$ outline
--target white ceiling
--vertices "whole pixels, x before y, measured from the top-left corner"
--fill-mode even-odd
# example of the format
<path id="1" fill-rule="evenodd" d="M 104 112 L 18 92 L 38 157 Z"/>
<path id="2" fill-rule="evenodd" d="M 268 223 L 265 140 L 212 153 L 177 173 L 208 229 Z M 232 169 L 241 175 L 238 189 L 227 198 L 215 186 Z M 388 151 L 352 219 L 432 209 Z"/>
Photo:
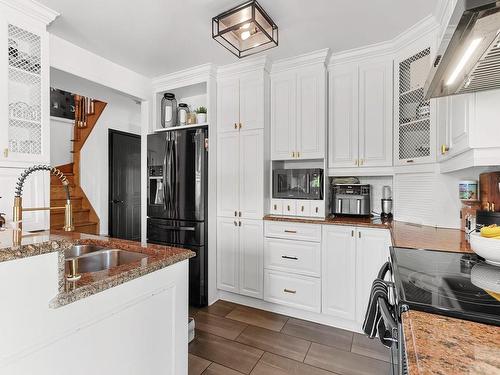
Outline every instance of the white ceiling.
<path id="1" fill-rule="evenodd" d="M 209 62 L 217 64 L 231 63 L 238 59 L 211 38 L 211 18 L 216 15 L 244 1 L 241 0 L 102 0 L 38 0 L 62 15 L 49 27 L 51 33 L 137 72 L 151 77 Z M 266 52 L 273 58 L 282 58 L 328 47 L 335 51 L 350 49 L 391 39 L 406 29 L 433 12 L 439 0 L 307 0 L 259 0 L 261 4 L 279 26 L 279 46 Z"/>

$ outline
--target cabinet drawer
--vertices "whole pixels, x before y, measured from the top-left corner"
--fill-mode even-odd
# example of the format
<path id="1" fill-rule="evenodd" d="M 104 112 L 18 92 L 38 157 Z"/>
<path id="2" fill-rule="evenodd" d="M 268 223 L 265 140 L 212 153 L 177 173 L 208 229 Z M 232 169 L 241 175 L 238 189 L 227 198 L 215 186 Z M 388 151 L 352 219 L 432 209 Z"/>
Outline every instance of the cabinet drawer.
<path id="1" fill-rule="evenodd" d="M 310 201 L 306 200 L 299 200 L 297 201 L 296 202 L 296 215 L 298 216 L 302 216 L 306 217 L 310 216 Z"/>
<path id="2" fill-rule="evenodd" d="M 320 264 L 321 254 L 321 247 L 320 243 L 298 241 L 270 238 L 266 238 L 264 245 L 264 268 L 316 277 L 320 277 L 321 262 Z"/>
<path id="3" fill-rule="evenodd" d="M 283 215 L 283 200 L 277 199 L 272 199 L 271 201 L 270 214 L 277 215 Z"/>
<path id="4" fill-rule="evenodd" d="M 325 216 L 325 202 L 323 201 L 310 201 L 310 214 L 309 216 L 313 217 L 324 218 Z"/>
<path id="5" fill-rule="evenodd" d="M 295 200 L 283 200 L 283 215 L 294 216 L 297 214 L 297 201 Z"/>
<path id="6" fill-rule="evenodd" d="M 265 226 L 265 236 L 268 237 L 288 239 L 317 242 L 321 242 L 321 225 L 317 224 L 308 224 L 288 222 L 280 222 L 266 221 Z"/>
<path id="7" fill-rule="evenodd" d="M 264 270 L 264 300 L 292 307 L 320 313 L 320 296 L 321 284 L 320 279 L 312 277 L 303 276 L 270 270 Z"/>

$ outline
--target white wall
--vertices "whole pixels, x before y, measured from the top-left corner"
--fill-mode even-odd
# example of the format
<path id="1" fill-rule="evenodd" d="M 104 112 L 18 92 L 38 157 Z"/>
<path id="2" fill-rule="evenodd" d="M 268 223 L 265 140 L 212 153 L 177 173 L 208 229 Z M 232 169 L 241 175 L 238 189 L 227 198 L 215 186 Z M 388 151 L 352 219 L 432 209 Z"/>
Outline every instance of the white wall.
<path id="1" fill-rule="evenodd" d="M 66 119 L 54 117 L 50 117 L 50 143 L 53 147 L 50 148 L 50 165 L 54 166 L 58 166 L 70 163 L 74 160 L 71 153 L 72 147 L 71 139 L 73 138 L 74 126 L 74 121 Z"/>
<path id="2" fill-rule="evenodd" d="M 107 234 L 108 230 L 108 130 L 113 129 L 141 135 L 141 106 L 134 99 L 109 88 L 100 85 L 56 69 L 51 69 L 51 86 L 63 90 L 101 100 L 108 104 L 81 151 L 81 185 L 100 219 L 100 228 L 101 234 Z M 56 143 L 51 142 L 51 155 L 54 149 L 60 146 Z"/>

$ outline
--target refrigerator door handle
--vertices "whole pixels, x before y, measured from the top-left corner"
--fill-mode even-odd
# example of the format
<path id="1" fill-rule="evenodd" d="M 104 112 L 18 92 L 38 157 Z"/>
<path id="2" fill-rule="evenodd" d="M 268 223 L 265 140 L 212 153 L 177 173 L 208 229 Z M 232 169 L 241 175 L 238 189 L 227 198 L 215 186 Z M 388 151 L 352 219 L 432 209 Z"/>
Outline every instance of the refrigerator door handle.
<path id="1" fill-rule="evenodd" d="M 167 163 L 168 151 L 169 147 L 168 144 L 168 140 L 166 140 L 165 147 L 165 154 L 163 162 L 163 184 L 164 206 L 165 212 L 167 209 L 168 194 L 167 183 Z"/>
<path id="2" fill-rule="evenodd" d="M 178 215 L 177 210 L 177 195 L 176 197 L 177 191 L 177 167 L 178 159 L 176 143 L 175 134 L 173 134 L 173 138 L 171 142 L 171 160 L 172 170 L 171 193 L 171 204 L 176 216 Z"/>

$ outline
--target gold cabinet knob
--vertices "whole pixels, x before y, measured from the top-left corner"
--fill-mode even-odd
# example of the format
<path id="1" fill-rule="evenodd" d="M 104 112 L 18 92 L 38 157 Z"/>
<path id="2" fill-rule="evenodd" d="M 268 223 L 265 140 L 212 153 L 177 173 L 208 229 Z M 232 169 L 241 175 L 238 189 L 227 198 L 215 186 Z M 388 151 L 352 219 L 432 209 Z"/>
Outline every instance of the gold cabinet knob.
<path id="1" fill-rule="evenodd" d="M 443 144 L 441 146 L 441 154 L 444 155 L 451 149 L 447 146 L 448 145 Z"/>
<path id="2" fill-rule="evenodd" d="M 242 124 L 240 122 L 239 124 L 239 129 L 243 128 L 242 127 Z"/>

